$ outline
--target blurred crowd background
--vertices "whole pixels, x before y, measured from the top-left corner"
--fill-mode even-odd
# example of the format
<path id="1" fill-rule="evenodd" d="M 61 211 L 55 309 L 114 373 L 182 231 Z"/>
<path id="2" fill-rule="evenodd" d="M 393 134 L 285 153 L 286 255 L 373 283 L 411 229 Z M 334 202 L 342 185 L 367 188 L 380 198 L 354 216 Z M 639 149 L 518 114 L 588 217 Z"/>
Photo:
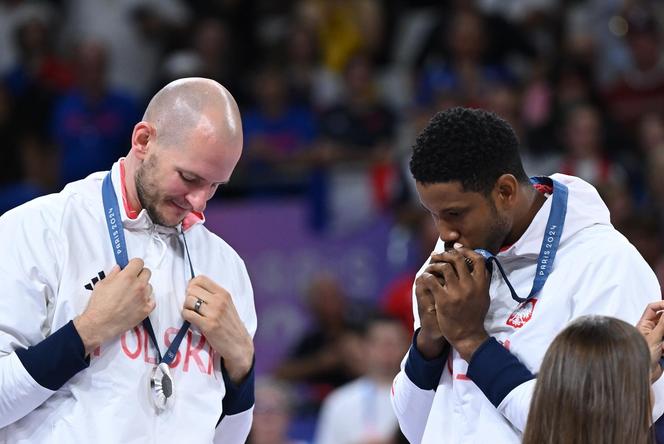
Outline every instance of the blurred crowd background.
<path id="1" fill-rule="evenodd" d="M 434 246 L 436 232 L 419 205 L 406 163 L 416 134 L 436 111 L 457 105 L 490 109 L 509 121 L 519 136 L 527 172 L 533 176 L 560 172 L 579 176 L 595 185 L 610 208 L 614 225 L 638 248 L 660 279 L 664 279 L 664 30 L 664 1 L 633 0 L 62 0 L 40 1 L 0 0 L 0 213 L 37 196 L 60 190 L 65 183 L 105 169 L 129 150 L 130 134 L 151 96 L 166 83 L 179 77 L 198 76 L 213 78 L 228 88 L 241 106 L 244 131 L 244 154 L 230 184 L 219 191 L 206 212 L 209 227 L 227 240 L 246 261 L 254 286 L 259 323 L 256 339 L 258 381 L 253 444 L 298 442 L 387 444 L 402 442 L 389 408 L 389 387 L 412 333 L 411 285 L 415 272 Z M 344 427 L 356 434 L 343 436 Z"/>

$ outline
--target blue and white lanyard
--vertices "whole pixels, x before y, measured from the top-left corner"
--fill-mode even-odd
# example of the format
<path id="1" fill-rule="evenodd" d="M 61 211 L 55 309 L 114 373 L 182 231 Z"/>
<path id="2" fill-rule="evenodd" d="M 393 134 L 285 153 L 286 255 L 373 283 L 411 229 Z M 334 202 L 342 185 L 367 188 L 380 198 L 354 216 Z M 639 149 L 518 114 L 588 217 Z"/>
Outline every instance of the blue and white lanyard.
<path id="1" fill-rule="evenodd" d="M 102 194 L 106 221 L 111 242 L 116 261 L 120 268 L 124 269 L 128 263 L 128 256 L 119 206 L 117 197 L 114 190 L 110 171 L 104 179 L 102 187 Z M 184 321 L 173 341 L 162 358 L 159 347 L 150 318 L 146 317 L 142 322 L 157 352 L 159 363 L 171 364 L 175 358 L 178 349 L 190 325 L 189 321 Z M 195 276 L 183 230 L 181 228 L 181 232 L 190 269 L 191 279 Z"/>
<path id="2" fill-rule="evenodd" d="M 510 291 L 512 297 L 516 302 L 524 303 L 534 297 L 543 287 L 551 271 L 560 241 L 565 220 L 569 192 L 567 186 L 559 182 L 548 177 L 532 177 L 531 183 L 536 184 L 552 186 L 553 188 L 551 209 L 542 241 L 532 288 L 529 294 L 526 298 L 519 297 L 508 279 L 504 270 L 497 257 L 486 250 L 480 249 L 475 250 L 485 258 L 490 272 L 492 268 L 492 261 L 496 265 Z"/>

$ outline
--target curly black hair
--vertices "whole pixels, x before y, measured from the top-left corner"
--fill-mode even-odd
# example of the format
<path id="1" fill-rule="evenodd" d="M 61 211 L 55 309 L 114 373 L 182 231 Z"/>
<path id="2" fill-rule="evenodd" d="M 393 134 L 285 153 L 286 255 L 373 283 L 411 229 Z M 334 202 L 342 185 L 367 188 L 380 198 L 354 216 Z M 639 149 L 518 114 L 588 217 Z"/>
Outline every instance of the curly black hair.
<path id="1" fill-rule="evenodd" d="M 478 109 L 455 107 L 435 114 L 426 127 L 417 137 L 410 162 L 410 170 L 416 181 L 426 184 L 460 181 L 464 191 L 480 192 L 486 195 L 490 193 L 499 177 L 504 174 L 513 174 L 521 183 L 528 183 L 528 178 L 523 167 L 518 149 L 519 142 L 511 126 L 504 120 L 493 113 Z"/>

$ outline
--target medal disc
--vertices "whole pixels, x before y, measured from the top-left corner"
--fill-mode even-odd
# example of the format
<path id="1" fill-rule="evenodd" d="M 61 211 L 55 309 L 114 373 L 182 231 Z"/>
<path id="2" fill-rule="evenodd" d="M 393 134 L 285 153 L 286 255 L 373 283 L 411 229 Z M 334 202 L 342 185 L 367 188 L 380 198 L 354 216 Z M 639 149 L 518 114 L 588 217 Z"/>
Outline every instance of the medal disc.
<path id="1" fill-rule="evenodd" d="M 170 404 L 173 398 L 174 390 L 173 378 L 170 374 L 170 370 L 167 364 L 163 362 L 153 369 L 151 378 L 150 379 L 150 390 L 154 404 L 158 411 L 165 410 Z"/>

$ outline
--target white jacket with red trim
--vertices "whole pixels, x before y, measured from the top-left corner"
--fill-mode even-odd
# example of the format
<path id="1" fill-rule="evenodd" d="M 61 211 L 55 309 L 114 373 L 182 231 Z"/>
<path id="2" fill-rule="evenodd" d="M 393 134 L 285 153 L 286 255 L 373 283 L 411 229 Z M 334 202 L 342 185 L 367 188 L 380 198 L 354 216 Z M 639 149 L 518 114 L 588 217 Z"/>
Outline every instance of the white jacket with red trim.
<path id="1" fill-rule="evenodd" d="M 557 174 L 551 177 L 567 185 L 570 194 L 562 237 L 552 271 L 540 293 L 522 308 L 513 300 L 502 277 L 494 266 L 489 290 L 491 301 L 485 324 L 486 331 L 493 338 L 483 344 L 468 364 L 455 350 L 441 358 L 426 362 L 413 345 L 404 359 L 401 371 L 394 380 L 392 402 L 402 430 L 411 443 L 519 443 L 526 421 L 535 380 L 531 376 L 537 372 L 544 354 L 555 336 L 572 320 L 582 315 L 597 314 L 613 316 L 635 324 L 648 303 L 660 298 L 660 288 L 654 273 L 633 246 L 610 223 L 609 212 L 596 191 L 591 185 L 575 177 Z M 498 257 L 518 295 L 525 298 L 532 288 L 536 264 L 551 205 L 550 197 L 543 205 L 522 237 L 508 249 L 499 253 Z M 664 410 L 664 377 L 653 386 L 655 397 L 654 418 L 658 418 Z M 413 293 L 415 329 L 419 328 L 417 302 Z M 443 250 L 443 244 L 440 240 L 435 250 Z M 426 262 L 418 275 L 427 267 Z"/>
<path id="2" fill-rule="evenodd" d="M 253 413 L 253 368 L 243 385 L 236 386 L 227 379 L 219 357 L 196 328 L 192 327 L 185 337 L 171 366 L 175 385 L 175 399 L 171 409 L 157 415 L 152 405 L 148 387 L 148 376 L 155 363 L 155 350 L 141 325 L 102 345 L 86 363 L 82 342 L 70 321 L 85 309 L 94 284 L 116 264 L 104 216 L 101 188 L 106 172 L 100 172 L 66 186 L 60 193 L 38 198 L 7 213 L 0 218 L 0 282 L 2 286 L 0 297 L 0 443 L 161 443 L 180 442 L 203 443 L 243 443 L 248 433 Z M 190 275 L 183 244 L 177 229 L 154 225 L 144 209 L 135 219 L 128 219 L 125 208 L 121 209 L 129 258 L 140 257 L 152 273 L 151 280 L 157 305 L 150 318 L 163 354 L 183 322 L 181 312 Z M 184 231 L 196 274 L 206 275 L 229 292 L 240 316 L 250 334 L 255 335 L 256 321 L 252 288 L 244 263 L 234 250 L 221 239 L 206 229 L 200 220 Z M 118 201 L 122 202 L 120 164 L 112 167 L 112 177 Z"/>

